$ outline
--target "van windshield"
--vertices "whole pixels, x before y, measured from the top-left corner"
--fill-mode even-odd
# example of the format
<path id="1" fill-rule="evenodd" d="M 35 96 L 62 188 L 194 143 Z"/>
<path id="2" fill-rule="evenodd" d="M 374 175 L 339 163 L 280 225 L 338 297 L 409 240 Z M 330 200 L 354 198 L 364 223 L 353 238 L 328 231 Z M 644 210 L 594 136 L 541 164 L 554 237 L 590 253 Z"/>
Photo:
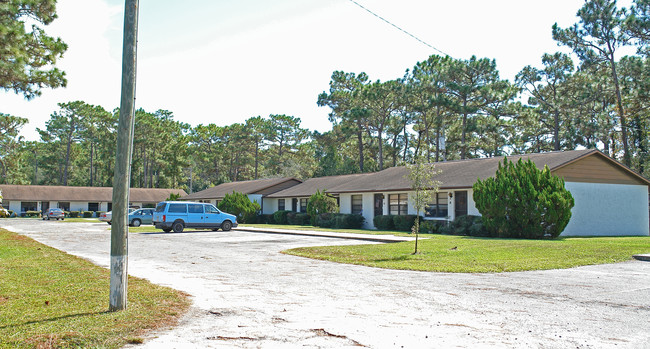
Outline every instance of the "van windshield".
<path id="1" fill-rule="evenodd" d="M 164 212 L 166 205 L 166 203 L 165 202 L 162 202 L 158 203 L 156 207 L 155 212 Z"/>

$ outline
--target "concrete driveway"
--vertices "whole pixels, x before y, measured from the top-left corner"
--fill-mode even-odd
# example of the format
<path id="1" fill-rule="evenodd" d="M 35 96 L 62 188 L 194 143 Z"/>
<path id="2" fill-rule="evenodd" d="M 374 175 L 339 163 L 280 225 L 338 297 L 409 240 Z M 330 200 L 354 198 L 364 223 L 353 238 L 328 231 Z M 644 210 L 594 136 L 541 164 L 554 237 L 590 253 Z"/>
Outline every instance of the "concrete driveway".
<path id="1" fill-rule="evenodd" d="M 364 346 L 374 348 L 614 348 L 650 348 L 650 263 L 638 261 L 560 270 L 491 274 L 455 274 L 386 270 L 313 260 L 280 254 L 281 250 L 301 246 L 369 243 L 354 240 L 306 236 L 267 234 L 232 230 L 228 232 L 191 232 L 179 234 L 130 234 L 129 239 L 129 274 L 191 293 L 194 301 L 191 311 L 183 318 L 179 327 L 155 334 L 139 347 L 154 348 L 242 347 L 247 348 L 332 348 Z M 50 246 L 88 259 L 101 266 L 108 266 L 110 233 L 106 224 L 51 222 L 22 219 L 2 219 L 0 226 L 31 237 Z"/>

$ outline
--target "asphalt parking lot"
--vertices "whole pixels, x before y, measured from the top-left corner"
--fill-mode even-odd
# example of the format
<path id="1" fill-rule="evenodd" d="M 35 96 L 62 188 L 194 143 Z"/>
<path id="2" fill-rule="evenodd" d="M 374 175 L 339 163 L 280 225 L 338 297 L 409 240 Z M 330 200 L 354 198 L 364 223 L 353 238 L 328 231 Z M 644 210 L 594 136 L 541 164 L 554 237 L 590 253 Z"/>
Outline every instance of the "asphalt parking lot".
<path id="1" fill-rule="evenodd" d="M 199 347 L 288 348 L 300 347 L 317 348 L 363 347 L 382 348 L 650 348 L 650 262 L 637 261 L 560 270 L 491 274 L 453 274 L 388 270 L 313 260 L 281 254 L 282 250 L 302 246 L 358 244 L 367 242 L 346 239 L 247 232 L 234 230 L 229 232 L 134 233 L 129 236 L 129 274 L 190 293 L 193 297 L 193 307 L 176 328 L 153 334 L 139 348 L 195 348 Z M 43 243 L 107 267 L 109 263 L 110 231 L 107 224 L 54 222 L 26 219 L 2 219 L 0 226 L 31 237 Z"/>

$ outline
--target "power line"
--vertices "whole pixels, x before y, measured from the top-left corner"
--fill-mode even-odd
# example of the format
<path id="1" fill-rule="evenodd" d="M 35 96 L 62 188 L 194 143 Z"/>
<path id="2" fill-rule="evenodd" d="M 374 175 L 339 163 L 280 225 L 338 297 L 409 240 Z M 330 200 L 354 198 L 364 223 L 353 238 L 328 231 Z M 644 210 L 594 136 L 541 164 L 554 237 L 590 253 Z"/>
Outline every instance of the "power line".
<path id="1" fill-rule="evenodd" d="M 348 0 L 369 13 L 386 23 L 416 40 L 421 43 L 434 50 L 446 56 L 452 57 L 448 54 L 428 43 L 407 31 L 396 25 L 379 15 L 367 8 L 357 2 L 353 0 Z"/>

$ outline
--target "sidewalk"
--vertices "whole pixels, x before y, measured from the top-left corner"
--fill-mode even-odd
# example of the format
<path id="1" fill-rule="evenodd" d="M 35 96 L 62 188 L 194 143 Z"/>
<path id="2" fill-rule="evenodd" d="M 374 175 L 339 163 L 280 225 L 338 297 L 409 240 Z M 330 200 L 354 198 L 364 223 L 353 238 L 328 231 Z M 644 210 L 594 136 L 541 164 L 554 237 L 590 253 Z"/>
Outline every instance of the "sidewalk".
<path id="1" fill-rule="evenodd" d="M 240 226 L 232 230 L 238 230 L 259 233 L 281 234 L 292 235 L 313 236 L 334 238 L 345 239 L 360 240 L 376 242 L 390 243 L 410 241 L 414 241 L 416 237 L 405 237 L 389 235 L 360 234 L 331 232 L 308 230 L 294 230 L 288 229 L 266 228 L 250 227 Z"/>

